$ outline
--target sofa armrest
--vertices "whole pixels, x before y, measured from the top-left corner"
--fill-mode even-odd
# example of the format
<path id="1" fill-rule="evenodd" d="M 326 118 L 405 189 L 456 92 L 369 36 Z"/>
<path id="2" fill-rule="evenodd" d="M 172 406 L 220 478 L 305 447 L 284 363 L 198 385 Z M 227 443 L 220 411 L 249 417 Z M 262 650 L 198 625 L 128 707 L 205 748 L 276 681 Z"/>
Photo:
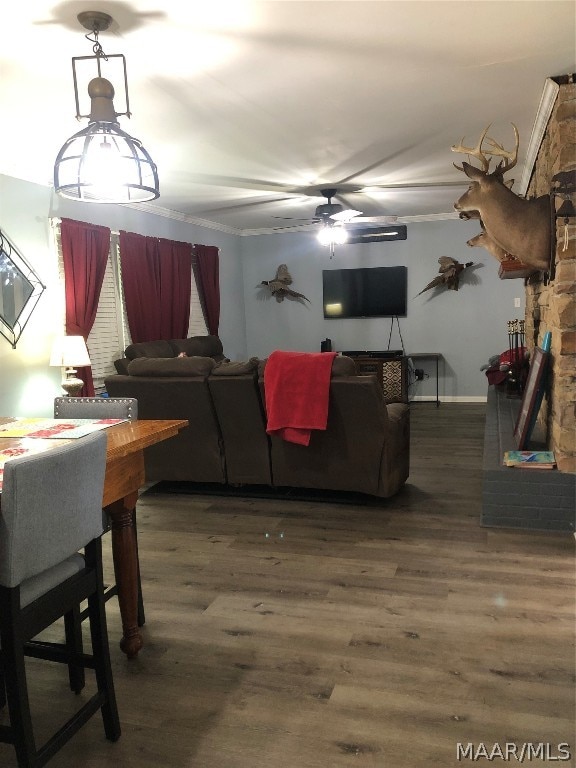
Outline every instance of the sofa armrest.
<path id="1" fill-rule="evenodd" d="M 409 476 L 410 442 L 410 412 L 408 404 L 398 403 L 390 403 L 386 405 L 387 417 L 387 425 L 382 459 L 380 480 L 381 484 L 380 492 L 382 496 L 387 497 L 392 495 L 400 489 Z"/>
<path id="2" fill-rule="evenodd" d="M 128 367 L 130 360 L 124 357 L 114 361 L 114 366 L 117 373 L 121 375 L 128 375 Z"/>

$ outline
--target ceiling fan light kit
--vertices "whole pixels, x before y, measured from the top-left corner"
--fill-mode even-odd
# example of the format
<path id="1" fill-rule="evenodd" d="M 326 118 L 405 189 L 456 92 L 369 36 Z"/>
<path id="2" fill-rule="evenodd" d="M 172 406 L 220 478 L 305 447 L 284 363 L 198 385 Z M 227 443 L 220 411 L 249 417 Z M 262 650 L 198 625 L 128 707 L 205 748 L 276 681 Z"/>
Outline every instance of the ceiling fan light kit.
<path id="1" fill-rule="evenodd" d="M 326 222 L 322 227 L 318 233 L 317 238 L 321 245 L 326 246 L 342 245 L 348 241 L 348 233 L 342 224 L 336 223 Z"/>
<path id="2" fill-rule="evenodd" d="M 336 245 L 403 240 L 407 238 L 407 225 L 383 226 L 374 223 L 375 220 L 368 217 L 363 217 L 361 211 L 350 208 L 344 209 L 340 203 L 332 203 L 332 197 L 339 193 L 336 188 L 320 189 L 321 194 L 329 201 L 316 207 L 314 222 L 320 222 L 321 227 L 316 237 L 320 244 L 329 248 L 332 256 Z M 384 218 L 388 221 L 396 219 L 398 217 L 375 217 Z"/>
<path id="3" fill-rule="evenodd" d="M 361 212 L 350 209 L 345 210 L 341 204 L 336 203 L 332 203 L 332 198 L 338 191 L 334 188 L 321 189 L 321 194 L 329 201 L 316 207 L 315 218 L 322 223 L 322 227 L 318 233 L 317 238 L 321 245 L 325 246 L 330 248 L 332 255 L 334 250 L 334 245 L 341 245 L 347 242 L 348 238 L 348 234 L 344 226 L 344 222 L 348 221 Z"/>
<path id="4" fill-rule="evenodd" d="M 93 36 L 85 35 L 93 44 L 93 56 L 72 57 L 73 77 L 77 119 L 89 118 L 88 126 L 72 136 L 64 143 L 57 156 L 54 168 L 54 187 L 57 193 L 65 197 L 87 202 L 124 204 L 146 202 L 159 197 L 159 180 L 156 166 L 151 157 L 140 141 L 119 128 L 118 116 L 130 116 L 127 78 L 125 57 L 121 54 L 105 54 L 98 39 L 99 32 L 108 29 L 113 18 L 105 13 L 88 11 L 79 14 L 77 18 L 83 27 L 91 31 Z M 111 82 L 102 75 L 103 62 L 118 60 L 123 68 L 123 80 L 125 111 L 116 112 L 113 101 L 115 90 Z M 96 66 L 96 76 L 91 79 L 87 87 L 91 105 L 90 114 L 81 114 L 78 87 L 77 62 L 93 62 Z"/>

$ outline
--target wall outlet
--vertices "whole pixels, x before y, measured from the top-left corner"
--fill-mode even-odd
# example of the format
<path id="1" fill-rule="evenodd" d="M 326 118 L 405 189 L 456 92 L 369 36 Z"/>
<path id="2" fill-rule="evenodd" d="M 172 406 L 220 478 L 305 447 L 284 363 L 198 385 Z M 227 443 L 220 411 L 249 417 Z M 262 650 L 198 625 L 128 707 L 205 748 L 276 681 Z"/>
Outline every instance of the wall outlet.
<path id="1" fill-rule="evenodd" d="M 515 298 L 514 301 L 514 307 L 516 308 L 520 308 L 521 306 L 521 299 L 519 298 Z"/>

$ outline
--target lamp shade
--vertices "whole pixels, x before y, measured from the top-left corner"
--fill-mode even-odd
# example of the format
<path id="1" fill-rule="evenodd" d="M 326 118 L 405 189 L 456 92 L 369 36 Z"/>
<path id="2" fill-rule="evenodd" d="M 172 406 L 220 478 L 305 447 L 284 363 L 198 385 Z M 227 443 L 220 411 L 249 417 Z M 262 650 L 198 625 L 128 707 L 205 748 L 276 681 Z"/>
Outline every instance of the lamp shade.
<path id="1" fill-rule="evenodd" d="M 77 367 L 90 366 L 91 362 L 85 341 L 82 336 L 62 336 L 55 339 L 52 348 L 50 360 L 50 366 L 61 367 Z"/>

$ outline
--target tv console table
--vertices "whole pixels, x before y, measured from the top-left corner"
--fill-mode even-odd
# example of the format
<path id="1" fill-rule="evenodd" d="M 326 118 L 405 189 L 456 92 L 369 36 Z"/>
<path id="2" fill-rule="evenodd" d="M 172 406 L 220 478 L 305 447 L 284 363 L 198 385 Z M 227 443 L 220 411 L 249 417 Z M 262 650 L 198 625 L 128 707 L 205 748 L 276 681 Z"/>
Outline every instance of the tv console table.
<path id="1" fill-rule="evenodd" d="M 440 403 L 439 396 L 439 362 L 442 357 L 442 353 L 429 352 L 424 353 L 412 353 L 406 356 L 415 361 L 421 359 L 431 359 L 435 360 L 436 376 L 436 407 L 439 407 Z"/>
<path id="2" fill-rule="evenodd" d="M 387 403 L 398 402 L 408 403 L 408 358 L 400 352 L 396 353 L 367 352 L 341 352 L 353 358 L 358 375 L 376 375 L 381 386 Z"/>

